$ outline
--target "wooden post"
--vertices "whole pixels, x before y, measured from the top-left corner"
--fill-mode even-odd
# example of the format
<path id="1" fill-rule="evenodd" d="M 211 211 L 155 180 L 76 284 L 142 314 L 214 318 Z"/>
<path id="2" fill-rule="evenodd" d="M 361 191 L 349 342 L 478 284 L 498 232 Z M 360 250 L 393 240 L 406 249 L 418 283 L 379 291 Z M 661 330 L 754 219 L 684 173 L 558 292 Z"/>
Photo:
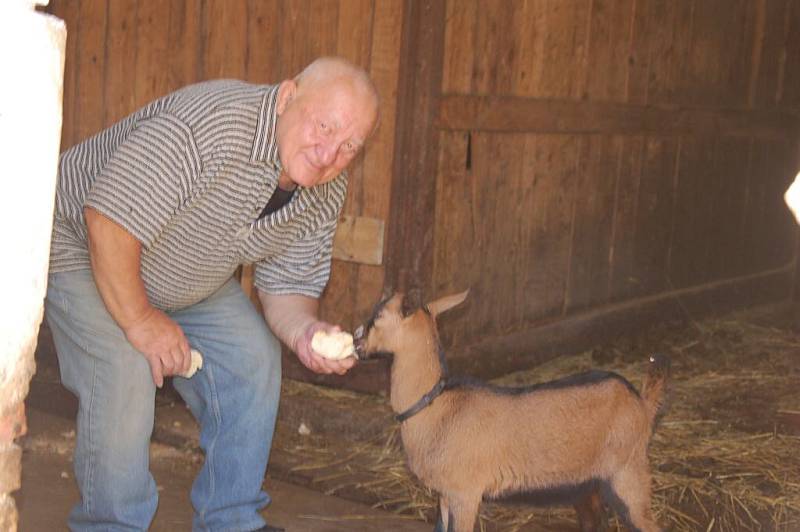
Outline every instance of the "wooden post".
<path id="1" fill-rule="evenodd" d="M 412 287 L 421 288 L 425 294 L 430 293 L 433 275 L 433 255 L 436 194 L 436 168 L 438 148 L 437 114 L 441 89 L 444 50 L 445 2 L 438 0 L 407 0 L 404 7 L 402 47 L 399 74 L 397 122 L 398 126 L 395 143 L 391 200 L 389 220 L 385 286 L 402 289 Z"/>

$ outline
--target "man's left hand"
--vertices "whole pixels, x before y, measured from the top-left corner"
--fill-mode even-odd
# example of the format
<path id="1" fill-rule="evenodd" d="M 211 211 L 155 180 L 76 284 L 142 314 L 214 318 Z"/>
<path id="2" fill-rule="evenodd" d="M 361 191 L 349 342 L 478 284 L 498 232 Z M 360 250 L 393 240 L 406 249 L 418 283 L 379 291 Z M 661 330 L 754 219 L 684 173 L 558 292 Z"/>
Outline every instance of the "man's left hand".
<path id="1" fill-rule="evenodd" d="M 336 360 L 326 358 L 316 353 L 311 346 L 311 342 L 315 333 L 320 330 L 324 330 L 330 333 L 339 332 L 340 328 L 321 321 L 317 321 L 310 324 L 304 333 L 298 339 L 295 347 L 295 351 L 301 363 L 314 372 L 322 374 L 330 374 L 335 373 L 341 375 L 345 374 L 356 362 L 356 358 L 352 357 Z"/>

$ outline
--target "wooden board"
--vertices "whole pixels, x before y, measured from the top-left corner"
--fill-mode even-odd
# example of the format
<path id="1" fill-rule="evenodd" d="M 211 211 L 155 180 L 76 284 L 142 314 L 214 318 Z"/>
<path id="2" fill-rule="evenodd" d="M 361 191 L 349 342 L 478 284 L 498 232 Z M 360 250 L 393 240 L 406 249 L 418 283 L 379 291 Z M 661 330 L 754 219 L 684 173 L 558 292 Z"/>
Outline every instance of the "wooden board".
<path id="1" fill-rule="evenodd" d="M 726 136 L 757 136 L 777 139 L 797 136 L 800 131 L 800 118 L 784 112 L 772 110 L 689 108 L 665 106 L 651 106 L 587 101 L 575 102 L 531 98 L 473 95 L 450 95 L 441 97 L 436 125 L 443 129 L 512 132 L 631 134 L 650 133 L 663 135 Z"/>
<path id="2" fill-rule="evenodd" d="M 339 221 L 333 245 L 333 258 L 345 261 L 376 266 L 381 265 L 383 261 L 384 233 L 385 229 L 383 220 L 365 217 L 359 217 L 344 215 Z"/>
<path id="3" fill-rule="evenodd" d="M 105 50 L 106 38 L 106 3 L 87 0 L 80 2 L 79 16 L 80 23 L 76 49 L 79 87 L 76 93 L 76 103 L 73 117 L 76 121 L 74 142 L 80 142 L 102 130 L 104 126 L 105 105 L 103 87 L 104 87 L 106 58 Z"/>
<path id="4" fill-rule="evenodd" d="M 613 208 L 616 189 L 619 156 L 622 145 L 622 138 L 608 135 L 590 135 L 583 142 L 577 181 L 571 243 L 571 255 L 565 307 L 567 312 L 571 313 L 608 302 L 610 297 L 610 255 L 613 227 Z"/>

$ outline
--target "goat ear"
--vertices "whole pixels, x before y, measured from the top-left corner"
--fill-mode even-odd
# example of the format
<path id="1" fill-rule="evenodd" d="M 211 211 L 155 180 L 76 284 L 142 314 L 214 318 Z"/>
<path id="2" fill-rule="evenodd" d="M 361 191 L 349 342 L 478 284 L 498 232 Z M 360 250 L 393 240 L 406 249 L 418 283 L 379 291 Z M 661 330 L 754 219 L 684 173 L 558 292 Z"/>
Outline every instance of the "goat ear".
<path id="1" fill-rule="evenodd" d="M 436 317 L 440 314 L 458 305 L 464 301 L 469 293 L 469 289 L 459 293 L 443 297 L 427 304 L 427 306 L 432 316 Z"/>

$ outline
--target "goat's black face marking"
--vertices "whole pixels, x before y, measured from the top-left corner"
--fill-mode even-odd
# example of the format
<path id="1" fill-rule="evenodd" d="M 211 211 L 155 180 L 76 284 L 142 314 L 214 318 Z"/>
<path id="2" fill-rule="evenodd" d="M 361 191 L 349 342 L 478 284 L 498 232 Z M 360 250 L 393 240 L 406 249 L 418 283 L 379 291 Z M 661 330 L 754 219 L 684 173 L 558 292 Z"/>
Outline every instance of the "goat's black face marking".
<path id="1" fill-rule="evenodd" d="M 374 327 L 376 319 L 379 317 L 381 312 L 391 298 L 391 295 L 382 297 L 384 298 L 376 304 L 369 320 L 364 324 L 356 329 L 354 336 L 356 352 L 358 358 L 363 359 L 367 357 L 367 354 L 364 350 L 364 343 L 370 332 Z"/>
<path id="2" fill-rule="evenodd" d="M 417 289 L 413 289 L 407 294 L 403 297 L 402 306 L 402 314 L 404 317 L 408 317 L 417 311 L 422 305 L 421 291 Z"/>

